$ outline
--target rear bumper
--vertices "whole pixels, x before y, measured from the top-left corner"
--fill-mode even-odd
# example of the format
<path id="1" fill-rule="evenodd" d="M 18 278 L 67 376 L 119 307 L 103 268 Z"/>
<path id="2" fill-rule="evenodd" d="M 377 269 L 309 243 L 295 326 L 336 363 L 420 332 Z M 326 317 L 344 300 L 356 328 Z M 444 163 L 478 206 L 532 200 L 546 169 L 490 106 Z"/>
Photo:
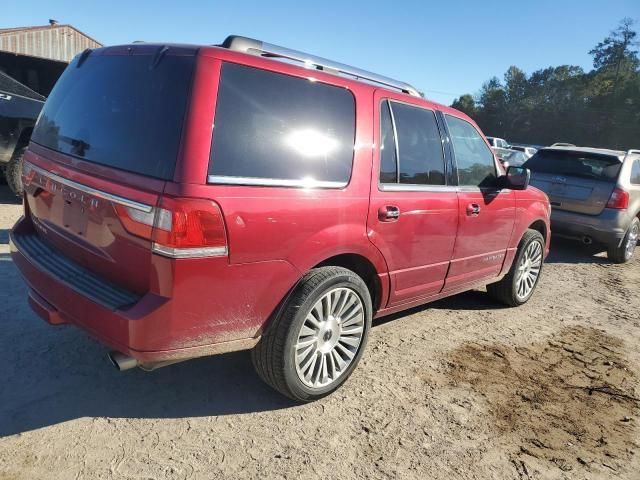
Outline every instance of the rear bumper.
<path id="1" fill-rule="evenodd" d="M 625 235 L 629 224 L 632 218 L 631 214 L 626 210 L 618 210 L 605 208 L 600 215 L 594 216 L 552 209 L 551 220 L 551 227 L 553 232 L 559 235 L 578 239 L 582 239 L 587 236 L 594 242 L 608 246 L 619 245 Z"/>
<path id="2" fill-rule="evenodd" d="M 266 321 L 288 289 L 282 278 L 290 276 L 294 283 L 298 273 L 287 262 L 270 262 L 232 266 L 223 258 L 209 259 L 201 263 L 197 260 L 170 260 L 162 258 L 159 262 L 174 262 L 171 273 L 165 279 L 174 285 L 170 299 L 151 292 L 138 297 L 135 303 L 121 308 L 112 308 L 74 287 L 73 283 L 63 279 L 22 249 L 19 234 L 30 231 L 30 222 L 22 219 L 14 228 L 10 238 L 12 259 L 24 278 L 30 290 L 28 303 L 38 315 L 52 325 L 72 324 L 81 328 L 109 347 L 146 363 L 190 358 L 250 348 L 256 344 Z M 271 278 L 280 275 L 278 282 Z"/>

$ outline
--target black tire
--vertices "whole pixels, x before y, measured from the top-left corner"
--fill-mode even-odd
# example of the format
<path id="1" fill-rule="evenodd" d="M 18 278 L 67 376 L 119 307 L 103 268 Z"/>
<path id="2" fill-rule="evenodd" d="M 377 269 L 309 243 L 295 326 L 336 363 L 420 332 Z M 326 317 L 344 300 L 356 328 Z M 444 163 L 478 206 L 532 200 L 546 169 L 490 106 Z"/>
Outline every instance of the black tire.
<path id="1" fill-rule="evenodd" d="M 364 351 L 372 320 L 372 304 L 370 294 L 363 279 L 350 270 L 340 267 L 329 266 L 313 269 L 302 278 L 262 336 L 260 341 L 252 351 L 252 361 L 257 372 L 263 381 L 282 394 L 296 401 L 309 402 L 324 397 L 339 388 L 348 378 L 358 363 Z M 298 335 L 307 316 L 318 300 L 334 288 L 346 288 L 356 293 L 362 304 L 364 315 L 364 325 L 363 334 L 356 352 L 351 362 L 333 382 L 326 386 L 313 388 L 304 384 L 298 375 L 295 363 L 295 348 Z"/>
<path id="2" fill-rule="evenodd" d="M 522 305 L 528 301 L 533 294 L 541 276 L 544 260 L 540 265 L 539 273 L 531 290 L 526 296 L 522 297 L 518 295 L 517 274 L 518 268 L 522 261 L 526 251 L 533 242 L 538 242 L 542 248 L 542 254 L 544 258 L 545 241 L 541 233 L 535 230 L 530 229 L 526 231 L 521 240 L 515 257 L 511 267 L 507 275 L 500 281 L 487 286 L 487 291 L 490 296 L 496 300 L 508 306 L 514 307 Z"/>
<path id="3" fill-rule="evenodd" d="M 620 245 L 609 246 L 607 250 L 607 255 L 610 260 L 615 263 L 621 264 L 629 262 L 633 256 L 633 254 L 637 245 L 638 233 L 640 230 L 640 221 L 636 216 L 632 221 Z M 636 241 L 632 241 L 632 236 L 636 236 Z"/>
<path id="4" fill-rule="evenodd" d="M 23 156 L 27 147 L 22 147 L 16 148 L 12 156 L 5 169 L 5 176 L 8 186 L 17 197 L 22 197 L 23 193 L 22 176 L 22 168 Z"/>

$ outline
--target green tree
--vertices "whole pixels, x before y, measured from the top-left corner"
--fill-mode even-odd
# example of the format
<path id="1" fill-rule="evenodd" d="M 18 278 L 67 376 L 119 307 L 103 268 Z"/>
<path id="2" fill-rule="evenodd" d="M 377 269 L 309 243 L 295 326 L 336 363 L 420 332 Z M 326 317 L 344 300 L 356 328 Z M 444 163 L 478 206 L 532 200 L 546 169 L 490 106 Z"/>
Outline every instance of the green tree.
<path id="1" fill-rule="evenodd" d="M 640 58 L 638 52 L 637 32 L 633 29 L 634 23 L 629 19 L 623 19 L 615 30 L 589 52 L 593 56 L 594 68 L 588 73 L 578 66 L 566 65 L 544 68 L 528 75 L 516 66 L 511 66 L 504 75 L 504 84 L 496 76 L 484 83 L 475 98 L 467 94 L 456 99 L 452 106 L 465 112 L 477 121 L 485 133 L 506 138 L 513 142 L 540 144 L 550 144 L 559 141 L 591 146 L 626 149 L 640 147 Z"/>
<path id="2" fill-rule="evenodd" d="M 463 112 L 471 117 L 475 117 L 477 113 L 476 103 L 472 95 L 468 94 L 465 94 L 454 100 L 451 106 L 454 108 Z"/>

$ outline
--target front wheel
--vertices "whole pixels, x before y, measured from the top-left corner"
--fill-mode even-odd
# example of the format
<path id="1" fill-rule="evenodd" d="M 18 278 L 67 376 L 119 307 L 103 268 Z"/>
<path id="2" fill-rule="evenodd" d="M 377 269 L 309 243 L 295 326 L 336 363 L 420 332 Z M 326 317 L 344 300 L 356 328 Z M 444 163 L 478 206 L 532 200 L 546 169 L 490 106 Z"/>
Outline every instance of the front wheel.
<path id="1" fill-rule="evenodd" d="M 350 375 L 361 358 L 371 324 L 372 308 L 370 294 L 364 281 L 352 271 L 339 267 L 323 267 L 312 270 L 302 279 L 289 298 L 280 313 L 269 326 L 252 352 L 252 360 L 258 374 L 269 385 L 281 393 L 297 401 L 306 402 L 316 400 L 336 390 Z"/>
<path id="2" fill-rule="evenodd" d="M 500 281 L 486 286 L 488 293 L 497 300 L 511 307 L 519 306 L 527 302 L 534 292 L 540 277 L 543 265 L 545 243 L 542 234 L 538 231 L 529 229 L 524 234 L 518 248 L 514 261 L 508 274 Z"/>
<path id="3" fill-rule="evenodd" d="M 625 263 L 630 261 L 636 248 L 640 234 L 640 221 L 638 218 L 634 218 L 631 223 L 620 245 L 609 247 L 607 253 L 609 259 L 616 263 Z"/>

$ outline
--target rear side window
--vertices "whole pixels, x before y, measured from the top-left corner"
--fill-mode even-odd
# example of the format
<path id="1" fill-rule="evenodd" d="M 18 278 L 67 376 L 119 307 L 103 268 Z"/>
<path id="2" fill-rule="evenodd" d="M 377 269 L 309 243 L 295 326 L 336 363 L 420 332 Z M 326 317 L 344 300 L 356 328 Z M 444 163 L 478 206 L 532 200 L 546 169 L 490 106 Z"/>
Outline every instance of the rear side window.
<path id="1" fill-rule="evenodd" d="M 48 148 L 95 163 L 161 179 L 171 179 L 174 173 L 180 142 L 187 101 L 189 94 L 195 57 L 166 54 L 158 63 L 153 55 L 91 55 L 78 67 L 78 56 L 68 67 L 60 78 L 46 102 L 39 121 L 32 136 L 33 141 Z"/>
<path id="2" fill-rule="evenodd" d="M 608 182 L 613 182 L 617 180 L 622 164 L 616 156 L 585 152 L 566 150 L 540 150 L 525 163 L 524 166 L 534 172 L 591 179 Z"/>
<path id="3" fill-rule="evenodd" d="M 355 101 L 352 93 L 346 89 L 304 79 L 226 62 L 222 68 L 215 118 L 215 122 L 209 167 L 210 182 L 249 184 L 342 186 L 348 183 L 351 173 L 355 132 Z"/>
<path id="4" fill-rule="evenodd" d="M 430 110 L 396 102 L 383 102 L 381 106 L 381 170 L 380 179 L 381 183 L 394 183 L 398 182 L 402 184 L 421 185 L 445 185 L 445 170 L 442 143 L 434 112 Z M 398 167 L 392 164 L 396 158 L 396 152 L 399 156 Z M 393 139 L 393 134 L 397 132 L 397 138 Z M 399 175 L 395 174 L 399 167 Z"/>
<path id="5" fill-rule="evenodd" d="M 496 168 L 493 155 L 491 151 L 487 146 L 481 134 L 477 131 L 475 127 L 466 121 L 450 115 L 446 115 L 447 124 L 449 129 L 457 165 L 459 185 L 464 186 L 490 187 L 495 185 L 496 179 Z"/>
<path id="6" fill-rule="evenodd" d="M 632 166 L 631 179 L 631 183 L 635 185 L 640 185 L 640 160 L 635 160 Z"/>
<path id="7" fill-rule="evenodd" d="M 381 131 L 380 154 L 380 183 L 395 183 L 398 181 L 396 147 L 392 119 L 389 104 L 386 100 L 381 105 Z"/>

